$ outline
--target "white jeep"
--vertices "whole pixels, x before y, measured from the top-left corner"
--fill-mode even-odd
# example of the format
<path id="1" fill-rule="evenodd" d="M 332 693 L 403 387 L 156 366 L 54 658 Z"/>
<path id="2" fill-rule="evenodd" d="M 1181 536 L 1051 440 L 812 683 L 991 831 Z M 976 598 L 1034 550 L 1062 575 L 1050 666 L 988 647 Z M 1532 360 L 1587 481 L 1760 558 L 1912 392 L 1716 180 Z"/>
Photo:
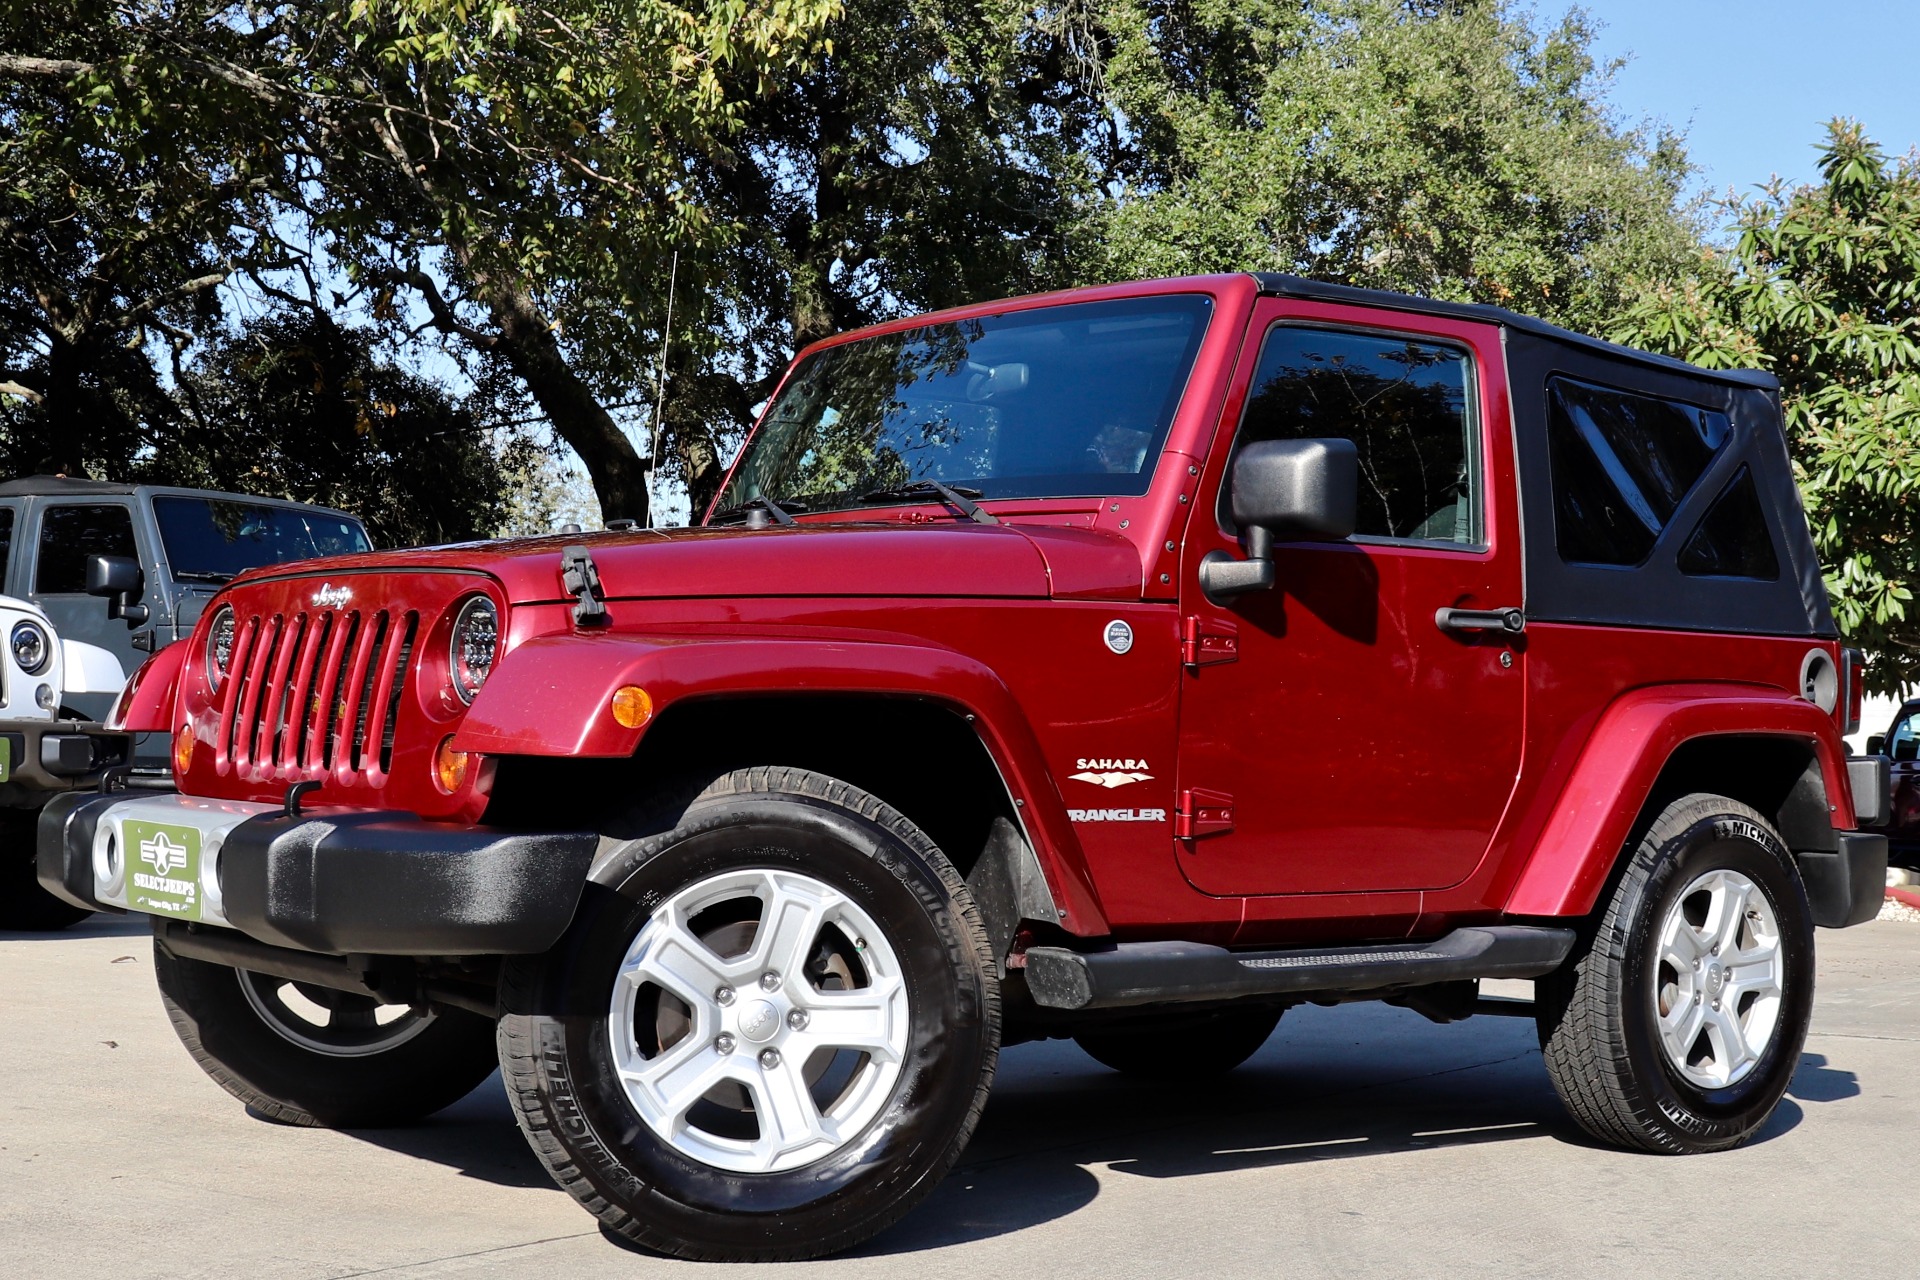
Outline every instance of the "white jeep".
<path id="1" fill-rule="evenodd" d="M 0 759 L 0 928 L 59 929 L 89 914 L 47 895 L 34 878 L 34 827 L 40 808 L 56 793 L 96 784 L 106 770 L 128 763 L 132 738 L 82 718 L 73 708 L 74 695 L 119 694 L 126 676 L 116 655 L 99 646 L 58 637 L 46 613 L 30 601 L 0 595 Z"/>

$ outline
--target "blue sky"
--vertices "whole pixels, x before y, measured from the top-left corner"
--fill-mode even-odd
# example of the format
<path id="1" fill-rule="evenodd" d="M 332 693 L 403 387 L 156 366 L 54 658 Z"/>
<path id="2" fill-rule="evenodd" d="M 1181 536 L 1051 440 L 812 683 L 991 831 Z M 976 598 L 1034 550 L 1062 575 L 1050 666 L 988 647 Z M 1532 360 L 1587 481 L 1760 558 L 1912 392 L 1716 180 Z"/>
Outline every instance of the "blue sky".
<path id="1" fill-rule="evenodd" d="M 1817 142 L 1829 117 L 1845 114 L 1865 121 L 1870 135 L 1895 156 L 1920 143 L 1920 92 L 1916 92 L 1916 65 L 1920 63 L 1920 4 L 1912 0 L 1592 0 L 1583 6 L 1601 27 L 1596 54 L 1631 58 L 1617 76 L 1612 101 L 1627 119 L 1657 116 L 1685 132 L 1703 189 L 1719 194 L 1730 185 L 1746 191 L 1775 172 L 1792 180 L 1814 180 Z M 1543 25 L 1568 7 L 1547 0 L 1536 4 Z"/>

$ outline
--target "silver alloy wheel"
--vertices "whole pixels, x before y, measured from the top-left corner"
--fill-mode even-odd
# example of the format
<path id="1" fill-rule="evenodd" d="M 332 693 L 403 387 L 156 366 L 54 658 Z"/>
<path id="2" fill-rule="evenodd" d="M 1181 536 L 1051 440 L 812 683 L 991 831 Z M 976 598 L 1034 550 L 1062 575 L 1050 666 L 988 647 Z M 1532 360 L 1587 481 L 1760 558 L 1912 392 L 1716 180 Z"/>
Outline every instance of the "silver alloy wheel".
<path id="1" fill-rule="evenodd" d="M 419 1035 L 436 1015 L 404 1005 L 382 1004 L 369 997 L 330 990 L 244 970 L 235 970 L 245 1000 L 265 1024 L 284 1039 L 301 1048 L 328 1057 L 357 1058 L 387 1052 Z"/>
<path id="2" fill-rule="evenodd" d="M 910 1030 L 909 1005 L 899 962 L 882 929 L 859 905 L 820 879 L 790 871 L 754 868 L 710 877 L 677 892 L 658 908 L 627 949 L 613 990 L 608 1028 L 615 1069 L 638 1116 L 664 1141 L 689 1158 L 727 1171 L 763 1173 L 794 1169 L 824 1158 L 858 1135 L 887 1105 L 903 1065 Z"/>
<path id="3" fill-rule="evenodd" d="M 1721 1089 L 1739 1082 L 1753 1070 L 1771 1043 L 1779 1018 L 1785 986 L 1785 958 L 1775 911 L 1762 888 L 1740 871 L 1717 869 L 1697 877 L 1669 908 L 1658 935 L 1653 997 L 1656 1022 L 1667 1060 L 1686 1080 L 1703 1089 Z"/>

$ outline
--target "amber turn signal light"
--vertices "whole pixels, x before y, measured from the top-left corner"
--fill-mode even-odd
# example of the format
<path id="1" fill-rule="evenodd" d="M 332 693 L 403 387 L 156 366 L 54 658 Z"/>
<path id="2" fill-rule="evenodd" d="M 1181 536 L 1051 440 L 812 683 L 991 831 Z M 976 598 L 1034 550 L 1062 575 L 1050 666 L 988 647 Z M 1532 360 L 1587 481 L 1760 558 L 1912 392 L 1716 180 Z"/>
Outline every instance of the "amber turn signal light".
<path id="1" fill-rule="evenodd" d="M 450 735 L 442 740 L 435 752 L 434 763 L 435 779 L 440 789 L 449 794 L 455 794 L 462 788 L 469 774 L 471 757 L 469 753 L 452 749 L 453 739 Z"/>
<path id="2" fill-rule="evenodd" d="M 611 701 L 612 714 L 617 723 L 625 728 L 637 729 L 645 725 L 652 715 L 653 707 L 650 695 L 640 686 L 627 685 L 616 690 Z"/>
<path id="3" fill-rule="evenodd" d="M 195 741 L 191 727 L 183 725 L 175 734 L 173 746 L 173 761 L 177 774 L 184 775 L 189 772 L 193 757 Z"/>

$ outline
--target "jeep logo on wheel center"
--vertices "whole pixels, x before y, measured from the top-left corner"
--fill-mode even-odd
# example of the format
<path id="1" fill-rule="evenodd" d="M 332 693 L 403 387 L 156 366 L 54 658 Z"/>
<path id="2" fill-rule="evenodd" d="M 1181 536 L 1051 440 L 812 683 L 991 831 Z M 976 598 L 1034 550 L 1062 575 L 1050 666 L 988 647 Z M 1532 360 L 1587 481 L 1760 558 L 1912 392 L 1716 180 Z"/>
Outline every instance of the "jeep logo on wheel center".
<path id="1" fill-rule="evenodd" d="M 1478 994 L 1492 978 L 1535 982 L 1543 1070 L 1588 1133 L 1623 1149 L 1708 1153 L 1759 1131 L 1799 1063 L 1812 999 L 1815 929 L 1869 919 L 1879 907 L 1886 840 L 1861 828 L 1885 799 L 1885 766 L 1847 760 L 1842 735 L 1861 666 L 1841 648 L 1785 448 L 1777 383 L 1769 374 L 1691 369 L 1492 309 L 1364 292 L 1274 275 L 1224 275 L 1024 298 L 833 337 L 803 350 L 749 435 L 698 529 L 621 529 L 327 559 L 322 567 L 240 575 L 210 600 L 192 642 L 161 648 L 133 687 L 125 730 L 167 736 L 183 794 L 82 792 L 54 801 L 39 854 L 74 898 L 155 916 L 155 968 L 197 1060 L 249 1106 L 294 1122 L 351 1127 L 424 1118 L 462 1096 L 497 1067 L 539 1159 L 589 1209 L 652 1250 L 717 1261 L 807 1258 L 866 1241 L 926 1195 L 966 1146 L 1003 1044 L 1072 1037 L 1098 1062 L 1202 1097 L 1256 1051 L 1292 1006 L 1388 1000 L 1440 1022 L 1516 1008 Z M 292 973 L 342 1025 L 296 1025 L 268 996 Z M 1811 651 L 1832 669 L 1804 698 L 1800 674 Z M 432 1015 L 380 1020 L 380 1001 Z"/>

